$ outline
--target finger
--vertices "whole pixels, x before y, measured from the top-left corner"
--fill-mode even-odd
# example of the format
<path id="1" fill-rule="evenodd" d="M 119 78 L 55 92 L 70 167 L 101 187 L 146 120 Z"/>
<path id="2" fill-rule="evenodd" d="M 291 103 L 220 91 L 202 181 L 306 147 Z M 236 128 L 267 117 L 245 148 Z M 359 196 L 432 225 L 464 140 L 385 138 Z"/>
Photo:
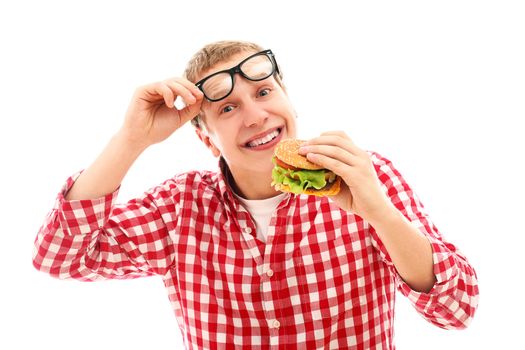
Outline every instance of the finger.
<path id="1" fill-rule="evenodd" d="M 172 91 L 169 87 L 162 83 L 156 83 L 154 84 L 148 85 L 138 90 L 138 98 L 150 103 L 157 103 L 163 100 L 166 104 L 169 107 L 173 106 L 173 102 L 175 97 Z"/>
<path id="2" fill-rule="evenodd" d="M 349 144 L 353 144 L 353 141 L 350 139 L 351 138 L 342 132 L 325 132 L 320 135 L 320 136 L 307 140 L 306 144 L 337 144 L 342 142 L 345 141 Z"/>
<path id="3" fill-rule="evenodd" d="M 185 123 L 190 120 L 192 119 L 199 114 L 203 100 L 201 99 L 195 102 L 195 103 L 188 105 L 184 108 L 179 111 L 179 115 L 181 120 L 181 123 Z"/>
<path id="4" fill-rule="evenodd" d="M 299 153 L 308 156 L 310 153 L 323 155 L 333 159 L 337 159 L 342 162 L 349 165 L 354 166 L 359 163 L 359 157 L 353 154 L 347 150 L 337 146 L 327 145 L 323 144 L 321 145 L 316 145 L 304 146 L 300 148 Z"/>
<path id="5" fill-rule="evenodd" d="M 173 80 L 185 87 L 189 90 L 197 100 L 200 95 L 200 97 L 204 97 L 202 92 L 195 84 L 188 80 L 184 78 L 176 77 L 177 78 L 173 78 Z"/>
<path id="6" fill-rule="evenodd" d="M 303 146 L 304 147 L 315 145 L 327 145 L 336 146 L 346 150 L 351 153 L 355 155 L 361 155 L 365 152 L 358 147 L 357 147 L 351 139 L 345 134 L 341 132 L 337 132 L 333 133 L 324 133 L 320 136 L 307 141 Z"/>
<path id="7" fill-rule="evenodd" d="M 349 139 L 351 138 L 343 131 L 339 130 L 335 130 L 333 131 L 329 131 L 323 132 L 319 135 L 322 136 L 332 136 Z"/>
<path id="8" fill-rule="evenodd" d="M 347 163 L 343 162 L 338 159 L 329 157 L 323 154 L 315 153 L 307 153 L 307 159 L 313 163 L 318 165 L 326 169 L 330 170 L 336 174 L 339 175 L 346 173 L 351 170 L 351 166 Z"/>
<path id="9" fill-rule="evenodd" d="M 347 134 L 343 131 L 339 130 L 335 130 L 331 131 L 328 131 L 321 133 L 321 136 L 330 136 L 330 135 L 343 137 L 345 138 L 349 138 Z"/>
<path id="10" fill-rule="evenodd" d="M 171 80 L 165 82 L 167 86 L 171 89 L 176 96 L 181 96 L 185 103 L 187 105 L 195 103 L 197 99 L 188 88 L 183 85 L 177 81 Z M 173 103 L 172 106 L 170 107 L 173 107 Z"/>

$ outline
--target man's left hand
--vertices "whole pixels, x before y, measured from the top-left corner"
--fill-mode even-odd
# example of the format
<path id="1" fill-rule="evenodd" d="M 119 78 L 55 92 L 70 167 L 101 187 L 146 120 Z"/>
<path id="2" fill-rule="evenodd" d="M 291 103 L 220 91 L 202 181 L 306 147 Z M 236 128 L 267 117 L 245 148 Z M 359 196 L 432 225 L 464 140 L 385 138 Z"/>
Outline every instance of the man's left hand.
<path id="1" fill-rule="evenodd" d="M 343 131 L 331 131 L 323 133 L 318 137 L 311 139 L 301 146 L 299 153 L 306 156 L 308 160 L 325 168 L 332 171 L 342 178 L 341 191 L 336 195 L 331 197 L 338 206 L 344 210 L 352 212 L 368 221 L 379 220 L 386 214 L 391 213 L 395 208 L 382 189 L 371 159 L 367 152 L 357 147 L 349 137 Z"/>

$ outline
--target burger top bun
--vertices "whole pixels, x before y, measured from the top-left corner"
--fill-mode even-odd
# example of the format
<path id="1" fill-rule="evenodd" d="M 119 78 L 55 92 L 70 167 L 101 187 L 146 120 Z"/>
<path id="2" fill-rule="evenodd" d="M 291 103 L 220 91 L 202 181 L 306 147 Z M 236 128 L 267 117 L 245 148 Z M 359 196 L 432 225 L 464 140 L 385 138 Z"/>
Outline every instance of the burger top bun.
<path id="1" fill-rule="evenodd" d="M 286 139 L 278 143 L 274 151 L 275 156 L 284 162 L 294 167 L 309 170 L 319 170 L 324 168 L 309 161 L 308 161 L 306 157 L 299 154 L 298 151 L 301 144 L 305 142 L 304 140 L 290 139 Z"/>

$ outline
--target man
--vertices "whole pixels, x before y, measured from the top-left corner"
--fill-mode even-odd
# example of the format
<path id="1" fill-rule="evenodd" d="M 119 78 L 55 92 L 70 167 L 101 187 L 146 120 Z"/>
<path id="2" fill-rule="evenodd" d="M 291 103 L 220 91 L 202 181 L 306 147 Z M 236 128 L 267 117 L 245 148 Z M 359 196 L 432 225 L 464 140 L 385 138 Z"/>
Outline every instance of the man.
<path id="1" fill-rule="evenodd" d="M 455 246 L 445 241 L 423 210 L 423 206 L 390 161 L 376 153 L 363 151 L 342 131 L 326 132 L 306 143 L 300 151 L 312 162 L 335 172 L 344 182 L 339 194 L 330 198 L 278 193 L 271 187 L 272 155 L 275 145 L 283 139 L 296 137 L 296 116 L 287 95 L 274 54 L 252 43 L 238 42 L 217 42 L 204 47 L 190 60 L 184 78 L 175 78 L 138 88 L 132 100 L 122 127 L 91 166 L 69 179 L 37 237 L 34 258 L 35 267 L 56 277 L 90 281 L 107 278 L 132 278 L 159 274 L 163 279 L 188 349 L 278 348 L 322 349 L 326 348 L 393 349 L 393 319 L 396 288 L 409 298 L 416 310 L 432 323 L 444 328 L 464 328 L 469 324 L 477 305 L 478 290 L 475 272 Z M 164 140 L 191 119 L 199 138 L 219 161 L 220 172 L 195 171 L 178 175 L 126 204 L 115 204 L 118 188 L 128 169 L 148 146 Z M 173 107 L 178 96 L 185 101 L 186 107 L 180 110 Z"/>

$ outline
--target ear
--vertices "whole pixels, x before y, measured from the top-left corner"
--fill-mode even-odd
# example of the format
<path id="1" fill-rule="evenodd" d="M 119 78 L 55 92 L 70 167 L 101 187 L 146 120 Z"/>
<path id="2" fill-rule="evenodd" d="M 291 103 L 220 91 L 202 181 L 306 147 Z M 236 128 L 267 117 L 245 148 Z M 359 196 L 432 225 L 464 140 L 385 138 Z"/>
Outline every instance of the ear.
<path id="1" fill-rule="evenodd" d="M 199 138 L 204 144 L 212 153 L 214 157 L 218 157 L 222 155 L 219 149 L 214 145 L 212 140 L 208 133 L 201 128 L 195 128 L 196 133 Z"/>

